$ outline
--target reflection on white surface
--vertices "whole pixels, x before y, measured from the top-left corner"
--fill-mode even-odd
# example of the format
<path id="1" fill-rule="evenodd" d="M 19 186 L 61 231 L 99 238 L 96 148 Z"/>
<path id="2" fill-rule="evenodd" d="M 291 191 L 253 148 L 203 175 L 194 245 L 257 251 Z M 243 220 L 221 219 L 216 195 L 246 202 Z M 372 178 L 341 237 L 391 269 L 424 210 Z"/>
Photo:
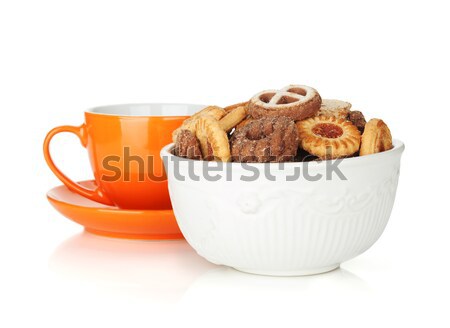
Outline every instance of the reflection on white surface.
<path id="1" fill-rule="evenodd" d="M 49 261 L 50 269 L 66 278 L 94 284 L 98 287 L 105 287 L 110 292 L 117 292 L 156 300 L 171 301 L 178 299 L 194 280 L 199 276 L 209 270 L 216 267 L 197 255 L 195 251 L 183 240 L 149 241 L 118 239 L 97 236 L 89 233 L 83 232 L 72 237 L 61 244 L 55 251 Z"/>
<path id="2" fill-rule="evenodd" d="M 337 291 L 357 291 L 368 292 L 371 290 L 366 282 L 359 277 L 345 269 L 340 268 L 326 273 L 308 276 L 290 277 L 277 277 L 265 276 L 243 273 L 228 267 L 217 267 L 210 270 L 201 276 L 196 282 L 192 284 L 185 296 L 188 296 L 191 292 L 196 293 L 219 293 L 223 292 L 230 293 L 238 293 L 242 296 L 249 295 L 253 295 L 261 292 L 270 294 L 287 292 L 291 293 L 326 289 L 328 292 Z"/>
<path id="3" fill-rule="evenodd" d="M 346 292 L 350 291 L 367 292 L 371 290 L 366 282 L 354 274 L 342 268 L 323 274 L 300 277 L 271 277 L 254 275 L 240 272 L 224 266 L 213 265 L 202 258 L 183 240 L 161 241 L 150 241 L 128 240 L 101 237 L 84 232 L 76 235 L 63 242 L 55 251 L 49 261 L 50 269 L 63 278 L 92 285 L 102 292 L 119 293 L 160 302 L 175 302 L 188 303 L 200 305 L 212 297 L 225 296 L 239 293 L 241 300 L 254 299 L 256 295 L 267 294 L 318 292 L 325 290 L 329 292 Z"/>
<path id="4" fill-rule="evenodd" d="M 307 276 L 289 277 L 276 277 L 257 275 L 245 273 L 223 266 L 211 269 L 200 277 L 196 283 L 200 282 L 202 285 L 216 284 L 232 286 L 241 290 L 255 291 L 260 289 L 263 282 L 264 289 L 280 290 L 285 289 L 292 290 L 292 288 L 303 289 L 309 288 L 318 283 L 322 285 L 332 283 L 337 288 L 349 288 L 365 290 L 370 290 L 365 281 L 347 270 L 340 268 L 326 273 Z M 196 289 L 193 284 L 192 288 Z"/>

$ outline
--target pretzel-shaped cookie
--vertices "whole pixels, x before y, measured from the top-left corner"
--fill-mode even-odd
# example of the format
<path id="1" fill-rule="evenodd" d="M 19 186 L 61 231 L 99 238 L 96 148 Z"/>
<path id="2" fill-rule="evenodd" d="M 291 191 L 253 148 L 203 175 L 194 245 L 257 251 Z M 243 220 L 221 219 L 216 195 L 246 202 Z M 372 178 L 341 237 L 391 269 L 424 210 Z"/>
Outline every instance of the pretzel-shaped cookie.
<path id="1" fill-rule="evenodd" d="M 236 130 L 231 139 L 231 152 L 233 161 L 242 162 L 281 162 L 290 161 L 295 157 L 298 147 L 298 133 L 297 128 L 294 122 L 288 118 L 284 117 L 268 117 L 254 120 L 253 120 L 245 126 Z"/>
<path id="2" fill-rule="evenodd" d="M 314 89 L 308 86 L 300 85 L 291 85 L 279 90 L 269 90 L 263 91 L 255 95 L 249 102 L 248 113 L 254 118 L 258 118 L 270 116 L 284 116 L 296 121 L 305 119 L 315 115 L 320 108 L 322 100 L 318 92 Z"/>

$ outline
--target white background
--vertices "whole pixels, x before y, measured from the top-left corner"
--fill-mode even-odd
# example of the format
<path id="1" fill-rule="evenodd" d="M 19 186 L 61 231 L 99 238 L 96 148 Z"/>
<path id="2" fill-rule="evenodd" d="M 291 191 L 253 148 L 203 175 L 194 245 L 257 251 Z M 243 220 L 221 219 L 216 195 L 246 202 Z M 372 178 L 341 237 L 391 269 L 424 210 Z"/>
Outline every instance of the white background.
<path id="1" fill-rule="evenodd" d="M 368 327 L 407 326 L 449 327 L 449 307 L 450 279 L 449 150 L 449 12 L 445 1 L 379 1 L 370 3 L 361 1 L 320 2 L 168 1 L 157 3 L 146 1 L 0 1 L 0 72 L 1 212 L 0 327 L 90 327 L 236 326 Z M 84 109 L 98 105 L 135 102 L 184 102 L 225 105 L 241 101 L 264 89 L 281 87 L 291 83 L 307 84 L 317 88 L 324 98 L 337 98 L 350 101 L 368 117 L 379 117 L 388 123 L 394 136 L 406 143 L 396 203 L 389 224 L 380 240 L 366 253 L 341 265 L 341 269 L 328 274 L 300 278 L 271 278 L 248 275 L 207 263 L 184 242 L 139 242 L 115 240 L 83 234 L 81 227 L 59 215 L 46 201 L 45 192 L 59 183 L 44 163 L 41 146 L 46 131 L 59 124 L 82 124 Z M 61 135 L 54 143 L 55 159 L 68 175 L 79 180 L 91 177 L 86 153 L 74 136 Z"/>

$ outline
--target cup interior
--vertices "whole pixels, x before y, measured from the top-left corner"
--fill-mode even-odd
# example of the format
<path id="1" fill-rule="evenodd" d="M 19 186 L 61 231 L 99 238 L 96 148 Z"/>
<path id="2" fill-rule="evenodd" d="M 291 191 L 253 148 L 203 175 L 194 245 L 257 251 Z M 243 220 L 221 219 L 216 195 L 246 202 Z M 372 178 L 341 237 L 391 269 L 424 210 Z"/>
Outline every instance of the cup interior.
<path id="1" fill-rule="evenodd" d="M 139 116 L 153 116 L 157 117 L 166 116 L 189 116 L 197 112 L 207 106 L 196 104 L 165 103 L 142 103 L 138 104 L 126 104 L 103 106 L 92 108 L 86 112 L 100 115 L 123 116 L 130 116 L 134 117 Z"/>

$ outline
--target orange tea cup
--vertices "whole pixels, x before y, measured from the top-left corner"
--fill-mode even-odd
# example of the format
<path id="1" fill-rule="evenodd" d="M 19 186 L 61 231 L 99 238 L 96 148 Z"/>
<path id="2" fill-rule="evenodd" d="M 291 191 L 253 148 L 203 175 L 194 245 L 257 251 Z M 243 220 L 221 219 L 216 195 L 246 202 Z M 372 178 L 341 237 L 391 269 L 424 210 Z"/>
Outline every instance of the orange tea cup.
<path id="1" fill-rule="evenodd" d="M 170 209 L 171 206 L 163 164 L 159 155 L 161 148 L 172 141 L 172 132 L 190 115 L 205 107 L 201 105 L 152 103 L 153 104 L 131 104 L 97 107 L 85 112 L 85 123 L 80 126 L 62 126 L 52 129 L 47 135 L 44 142 L 44 154 L 46 162 L 55 175 L 71 190 L 87 198 L 104 204 L 117 206 L 126 209 Z M 51 138 L 61 132 L 70 132 L 76 134 L 84 147 L 88 150 L 90 161 L 97 187 L 96 189 L 89 189 L 73 181 L 61 172 L 52 160 L 49 149 Z"/>

